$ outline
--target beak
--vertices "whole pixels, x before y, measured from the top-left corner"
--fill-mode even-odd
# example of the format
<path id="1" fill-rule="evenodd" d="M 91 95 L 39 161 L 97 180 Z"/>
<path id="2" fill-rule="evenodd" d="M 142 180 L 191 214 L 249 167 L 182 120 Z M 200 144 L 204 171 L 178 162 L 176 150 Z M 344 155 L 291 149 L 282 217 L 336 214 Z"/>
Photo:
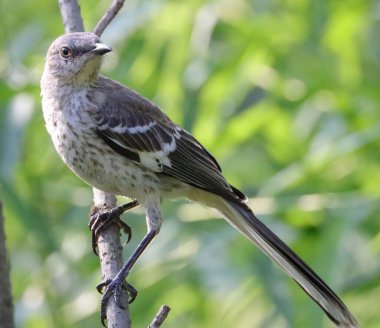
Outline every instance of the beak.
<path id="1" fill-rule="evenodd" d="M 104 44 L 100 43 L 96 43 L 95 46 L 96 47 L 92 50 L 92 54 L 93 53 L 97 55 L 103 55 L 107 53 L 112 51 L 112 48 Z"/>

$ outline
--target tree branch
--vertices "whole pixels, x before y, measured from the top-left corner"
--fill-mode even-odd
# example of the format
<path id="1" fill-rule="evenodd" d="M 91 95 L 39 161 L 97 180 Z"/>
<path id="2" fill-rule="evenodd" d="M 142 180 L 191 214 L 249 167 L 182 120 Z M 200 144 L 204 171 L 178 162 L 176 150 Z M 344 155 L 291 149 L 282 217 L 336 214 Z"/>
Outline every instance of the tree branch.
<path id="1" fill-rule="evenodd" d="M 110 23 L 122 7 L 124 3 L 124 0 L 113 0 L 112 4 L 111 5 L 96 26 L 93 32 L 100 37 L 103 32 L 105 29 Z"/>
<path id="2" fill-rule="evenodd" d="M 10 271 L 9 268 L 9 264 L 7 260 L 7 256 L 5 239 L 4 224 L 4 218 L 2 212 L 2 205 L 0 201 L 0 292 L 0 327 L 7 328 L 14 328 L 13 315 L 13 308 L 11 288 L 11 284 L 9 275 Z"/>
<path id="3" fill-rule="evenodd" d="M 122 250 L 123 250 L 120 239 L 120 227 L 113 225 L 99 234 L 98 243 L 98 252 L 101 264 L 102 277 L 103 281 L 112 280 L 123 266 Z M 58 0 L 65 30 L 66 33 L 79 32 L 84 31 L 83 21 L 80 12 L 80 8 L 77 0 Z M 113 297 L 108 301 L 107 308 L 107 319 L 109 328 L 130 328 L 131 324 L 128 303 L 124 305 L 124 308 L 119 308 Z M 100 213 L 115 208 L 117 204 L 116 197 L 93 187 L 94 202 L 94 206 L 91 214 Z M 94 33 L 100 36 L 122 7 L 125 0 L 113 0 L 112 4 L 95 27 Z M 170 309 L 167 305 L 163 305 L 148 328 L 156 328 L 160 327 L 166 318 Z M 128 300 L 128 295 L 126 291 L 122 289 L 122 299 Z M 13 328 L 13 326 L 8 327 Z"/>
<path id="4" fill-rule="evenodd" d="M 101 264 L 101 268 L 103 281 L 109 279 L 113 279 L 121 268 L 123 263 L 122 252 L 122 247 L 120 239 L 120 228 L 113 224 L 110 228 L 100 233 L 98 241 L 98 251 Z M 77 0 L 59 0 L 60 9 L 66 33 L 76 32 L 80 32 L 84 31 L 83 21 L 80 12 L 80 8 Z M 113 298 L 108 301 L 107 310 L 108 327 L 113 328 L 129 328 L 131 323 L 130 319 L 128 303 L 122 308 L 118 307 Z M 94 200 L 94 206 L 97 210 L 102 211 L 116 207 L 116 200 L 115 196 L 93 188 Z M 121 7 L 115 11 L 112 17 L 107 19 L 103 26 L 102 32 L 116 14 Z M 125 299 L 128 299 L 128 295 L 125 295 Z"/>
<path id="5" fill-rule="evenodd" d="M 101 232 L 98 241 L 98 252 L 101 264 L 102 278 L 103 281 L 112 280 L 122 268 L 123 264 L 122 252 L 123 248 L 120 239 L 120 227 L 113 225 Z M 115 302 L 114 298 L 112 296 L 107 305 L 107 319 L 109 328 L 129 328 L 131 324 L 128 303 L 124 304 L 125 308 L 120 308 Z M 98 212 L 102 213 L 117 206 L 116 196 L 106 193 L 95 188 L 93 188 L 94 202 L 95 213 Z M 122 288 L 122 299 L 128 300 L 128 293 Z"/>
<path id="6" fill-rule="evenodd" d="M 61 14 L 63 21 L 65 32 L 66 33 L 78 32 L 82 32 L 84 31 L 84 27 L 82 18 L 80 12 L 80 8 L 77 0 L 59 0 L 59 3 Z"/>
<path id="7" fill-rule="evenodd" d="M 166 318 L 170 310 L 170 307 L 167 305 L 162 305 L 158 312 L 151 323 L 148 327 L 149 328 L 160 328 Z"/>

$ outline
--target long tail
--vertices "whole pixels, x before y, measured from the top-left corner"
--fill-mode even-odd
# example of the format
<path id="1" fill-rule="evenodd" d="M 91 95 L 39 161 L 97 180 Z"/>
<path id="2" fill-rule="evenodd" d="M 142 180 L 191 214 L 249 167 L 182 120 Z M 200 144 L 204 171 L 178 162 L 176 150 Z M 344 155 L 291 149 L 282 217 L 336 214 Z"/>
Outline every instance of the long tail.
<path id="1" fill-rule="evenodd" d="M 360 327 L 358 323 L 345 305 L 340 299 L 314 271 L 302 260 L 280 239 L 256 217 L 249 207 L 243 203 L 238 201 L 228 201 L 218 197 L 218 201 L 213 203 L 213 207 L 217 208 L 225 217 L 228 222 L 235 227 L 264 252 L 280 265 L 280 267 L 302 287 L 305 291 L 323 310 L 332 321 L 339 327 L 351 328 Z"/>

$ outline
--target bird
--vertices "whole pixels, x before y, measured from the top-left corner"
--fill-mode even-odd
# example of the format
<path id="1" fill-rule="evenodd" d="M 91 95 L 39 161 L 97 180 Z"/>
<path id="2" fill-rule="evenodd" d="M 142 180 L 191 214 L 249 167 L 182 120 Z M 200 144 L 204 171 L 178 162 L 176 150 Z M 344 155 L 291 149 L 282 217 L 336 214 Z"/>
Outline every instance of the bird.
<path id="1" fill-rule="evenodd" d="M 108 283 L 101 301 L 103 322 L 105 314 L 104 308 L 112 294 L 119 305 L 120 288 L 143 251 L 159 232 L 162 225 L 161 202 L 168 199 L 184 198 L 217 210 L 225 219 L 282 268 L 321 308 L 337 327 L 359 327 L 358 322 L 343 302 L 321 278 L 273 232 L 259 220 L 246 203 L 247 197 L 240 191 L 228 183 L 215 157 L 193 136 L 174 122 L 152 102 L 133 90 L 100 74 L 102 58 L 113 49 L 102 42 L 98 36 L 90 32 L 62 34 L 51 44 L 47 52 L 41 83 L 42 110 L 46 128 L 61 159 L 76 175 L 91 186 L 108 193 L 129 197 L 144 208 L 147 227 L 147 233 L 124 266 L 113 280 Z"/>

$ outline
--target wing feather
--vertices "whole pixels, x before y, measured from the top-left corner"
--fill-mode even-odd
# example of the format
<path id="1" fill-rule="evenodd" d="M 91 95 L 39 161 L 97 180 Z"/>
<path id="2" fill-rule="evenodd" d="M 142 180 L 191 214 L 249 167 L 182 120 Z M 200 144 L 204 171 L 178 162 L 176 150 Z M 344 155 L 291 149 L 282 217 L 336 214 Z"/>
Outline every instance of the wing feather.
<path id="1" fill-rule="evenodd" d="M 99 109 L 96 115 L 96 132 L 110 147 L 120 154 L 156 172 L 173 177 L 192 186 L 217 194 L 228 199 L 244 199 L 244 195 L 234 188 L 230 186 L 222 175 L 221 168 L 216 160 L 191 134 L 177 126 L 155 105 L 135 92 L 118 84 L 114 86 L 116 95 L 109 95 L 108 102 L 103 104 Z M 123 99 L 122 103 L 116 102 L 115 99 Z M 107 79 L 106 83 L 112 83 Z M 114 99 L 113 103 L 109 99 Z"/>

